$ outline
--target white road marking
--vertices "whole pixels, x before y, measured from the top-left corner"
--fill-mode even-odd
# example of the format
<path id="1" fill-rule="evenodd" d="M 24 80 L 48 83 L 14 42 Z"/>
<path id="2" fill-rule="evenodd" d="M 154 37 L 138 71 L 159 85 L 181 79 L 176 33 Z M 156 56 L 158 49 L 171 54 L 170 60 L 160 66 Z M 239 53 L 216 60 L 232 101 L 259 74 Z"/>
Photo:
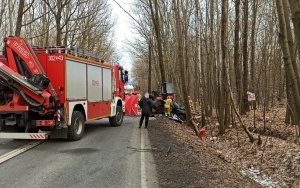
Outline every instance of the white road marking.
<path id="1" fill-rule="evenodd" d="M 38 141 L 32 142 L 23 146 L 12 151 L 0 156 L 0 164 L 1 164 L 6 161 L 24 152 L 29 150 L 34 147 L 42 143 L 43 142 L 44 142 L 44 140 L 42 141 Z"/>
<path id="2" fill-rule="evenodd" d="M 147 188 L 147 181 L 146 172 L 145 157 L 145 152 L 140 152 L 141 154 L 141 188 Z M 141 148 L 145 148 L 144 139 L 143 134 L 144 136 L 144 131 L 145 131 L 147 130 L 143 130 L 142 132 L 141 130 Z"/>

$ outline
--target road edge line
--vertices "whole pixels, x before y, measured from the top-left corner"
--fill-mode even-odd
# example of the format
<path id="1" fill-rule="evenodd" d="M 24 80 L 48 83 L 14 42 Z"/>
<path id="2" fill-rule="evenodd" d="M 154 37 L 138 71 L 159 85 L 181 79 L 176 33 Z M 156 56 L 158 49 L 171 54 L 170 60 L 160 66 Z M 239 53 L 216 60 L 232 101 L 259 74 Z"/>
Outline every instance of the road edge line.
<path id="1" fill-rule="evenodd" d="M 146 171 L 145 158 L 145 154 L 144 152 L 140 152 L 141 154 L 141 188 L 147 188 L 147 182 Z M 144 139 L 144 131 L 142 131 L 141 138 L 141 148 L 145 148 Z"/>
<path id="2" fill-rule="evenodd" d="M 38 141 L 32 142 L 18 148 L 7 153 L 0 156 L 0 164 L 4 163 L 6 161 L 14 157 L 31 149 L 31 148 L 35 147 L 43 142 L 44 142 L 44 140 L 42 141 Z"/>

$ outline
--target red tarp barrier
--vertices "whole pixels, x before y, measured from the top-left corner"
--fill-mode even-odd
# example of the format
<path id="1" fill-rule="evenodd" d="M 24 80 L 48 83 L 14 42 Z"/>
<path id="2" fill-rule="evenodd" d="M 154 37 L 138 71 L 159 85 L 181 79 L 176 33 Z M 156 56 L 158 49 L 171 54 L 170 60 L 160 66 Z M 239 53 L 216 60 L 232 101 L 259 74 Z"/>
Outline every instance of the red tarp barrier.
<path id="1" fill-rule="evenodd" d="M 138 99 L 137 95 L 126 95 L 125 98 L 125 114 L 135 116 L 139 115 L 138 114 Z"/>

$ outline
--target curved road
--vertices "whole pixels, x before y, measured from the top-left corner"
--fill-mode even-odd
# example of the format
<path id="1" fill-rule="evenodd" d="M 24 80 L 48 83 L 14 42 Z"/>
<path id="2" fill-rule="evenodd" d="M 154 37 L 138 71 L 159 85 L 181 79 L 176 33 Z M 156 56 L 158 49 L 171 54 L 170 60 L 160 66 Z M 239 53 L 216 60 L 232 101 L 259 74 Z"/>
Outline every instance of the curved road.
<path id="1" fill-rule="evenodd" d="M 138 129 L 138 117 L 126 117 L 125 115 L 123 125 L 119 127 L 111 127 L 106 119 L 88 122 L 84 136 L 81 140 L 73 142 L 61 140 L 48 140 L 41 144 L 1 164 L 0 165 L 0 188 L 12 188 L 16 187 L 21 188 L 43 188 L 74 187 L 78 188 L 83 187 L 104 187 L 121 188 L 125 187 L 136 188 L 153 188 L 158 187 L 158 183 L 155 166 L 151 152 L 149 152 L 150 146 L 146 128 Z M 18 148 L 31 142 L 30 140 L 8 140 L 0 139 L 0 157 L 4 154 Z"/>

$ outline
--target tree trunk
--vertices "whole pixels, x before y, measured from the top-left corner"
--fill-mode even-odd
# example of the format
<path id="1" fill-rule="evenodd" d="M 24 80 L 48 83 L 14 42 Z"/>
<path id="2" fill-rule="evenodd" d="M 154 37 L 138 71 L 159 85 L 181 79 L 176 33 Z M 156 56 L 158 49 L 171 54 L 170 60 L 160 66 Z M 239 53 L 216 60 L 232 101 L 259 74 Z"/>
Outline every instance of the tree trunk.
<path id="1" fill-rule="evenodd" d="M 234 40 L 234 66 L 235 74 L 236 86 L 237 96 L 238 106 L 241 107 L 241 100 L 243 95 L 241 94 L 243 93 L 242 89 L 242 85 L 241 80 L 242 82 L 241 73 L 240 59 L 239 48 L 240 43 L 239 40 L 239 31 L 240 27 L 239 23 L 240 17 L 240 0 L 236 0 L 235 3 L 235 21 Z M 241 108 L 240 109 L 241 111 Z"/>
<path id="2" fill-rule="evenodd" d="M 280 42 L 282 51 L 283 53 L 283 57 L 286 63 L 285 64 L 286 75 L 291 88 L 290 93 L 291 91 L 291 98 L 295 106 L 295 116 L 297 119 L 297 124 L 299 125 L 300 105 L 300 98 L 298 85 L 296 75 L 294 71 L 290 54 L 290 51 L 288 43 L 287 34 L 287 27 L 286 25 L 284 9 L 282 0 L 276 0 L 276 4 L 278 16 L 280 32 L 279 37 Z"/>
<path id="3" fill-rule="evenodd" d="M 257 4 L 257 0 L 253 0 L 253 18 L 251 30 L 251 42 L 250 40 L 251 46 L 250 63 L 250 69 L 251 87 L 251 92 L 255 92 L 254 89 L 255 89 L 254 82 L 255 65 L 254 60 L 255 62 L 255 35 L 256 29 L 255 31 L 256 26 Z"/>
<path id="4" fill-rule="evenodd" d="M 231 117 L 230 116 L 228 112 L 227 114 L 227 109 L 228 109 L 226 105 L 228 100 L 229 100 L 228 90 L 227 77 L 226 72 L 228 61 L 227 63 L 228 47 L 228 19 L 228 0 L 222 0 L 222 4 L 221 23 L 221 46 L 222 60 L 221 77 L 220 98 L 219 119 L 219 131 L 220 135 L 225 133 L 226 123 L 229 122 L 227 116 Z"/>
<path id="5" fill-rule="evenodd" d="M 14 6 L 13 1 L 9 0 L 8 1 L 8 16 L 10 21 L 9 22 L 9 29 L 8 27 L 9 31 L 8 34 L 11 35 L 13 35 L 13 20 L 12 22 L 13 18 L 13 14 Z"/>
<path id="6" fill-rule="evenodd" d="M 295 48 L 290 24 L 289 13 L 290 8 L 288 4 L 287 0 L 282 0 L 284 11 L 284 16 L 286 25 L 287 37 L 288 44 L 291 60 L 292 65 L 295 72 L 296 77 L 298 85 L 299 90 L 300 88 L 300 83 L 299 70 L 299 66 L 296 62 L 296 55 L 294 51 Z"/>
<path id="7" fill-rule="evenodd" d="M 300 61 L 300 5 L 299 0 L 289 0 L 289 2 L 291 10 L 292 18 L 294 29 L 294 33 L 297 43 L 298 53 L 298 57 Z"/>
<path id="8" fill-rule="evenodd" d="M 299 70 L 299 66 L 296 61 L 296 55 L 294 51 L 294 43 L 291 29 L 290 22 L 289 9 L 290 11 L 289 3 L 286 1 L 288 0 L 282 0 L 282 3 L 284 11 L 284 16 L 286 25 L 287 39 L 290 55 L 291 62 L 293 67 L 293 71 L 295 72 L 296 80 L 298 84 L 298 90 L 300 89 L 300 83 Z M 291 108 L 293 111 L 293 113 L 291 115 L 292 122 L 294 122 L 300 126 L 300 118 L 299 117 L 295 118 L 295 116 L 294 116 L 296 112 L 294 111 L 296 110 L 293 104 L 291 104 Z M 296 35 L 296 32 L 297 34 L 296 28 L 294 30 Z M 297 118 L 298 120 L 299 122 L 297 122 Z M 295 5 L 296 7 L 298 6 L 296 5 Z M 298 91 L 299 93 L 300 93 L 300 91 Z M 299 94 L 298 97 L 300 97 Z M 299 49 L 298 50 L 299 52 Z"/>
<path id="9" fill-rule="evenodd" d="M 187 125 L 192 127 L 193 128 L 196 135 L 198 135 L 198 129 L 195 123 L 193 122 L 191 114 L 191 109 L 190 109 L 188 97 L 187 90 L 185 82 L 186 78 L 186 72 L 183 70 L 185 70 L 184 63 L 181 63 L 184 61 L 183 52 L 184 54 L 182 32 L 182 28 L 180 20 L 181 20 L 180 17 L 179 6 L 178 0 L 173 0 L 173 3 L 175 15 L 175 25 L 176 25 L 175 29 L 177 38 L 178 58 L 177 63 L 178 61 L 178 66 L 181 67 L 180 75 L 181 77 L 181 84 L 182 92 L 183 96 L 182 96 L 184 104 L 186 108 Z"/>
<path id="10" fill-rule="evenodd" d="M 0 27 L 2 30 L 2 26 L 3 22 L 2 23 L 4 13 L 5 13 L 7 6 L 6 8 L 7 4 L 6 1 L 2 0 L 0 6 Z"/>
<path id="11" fill-rule="evenodd" d="M 61 10 L 59 4 L 58 7 L 58 11 L 56 16 L 55 14 L 56 26 L 56 44 L 57 46 L 61 46 L 62 44 L 62 33 L 61 20 L 62 16 L 61 15 Z"/>
<path id="12" fill-rule="evenodd" d="M 23 13 L 24 15 L 23 11 L 25 4 L 25 0 L 20 0 L 19 3 L 18 12 L 16 25 L 15 36 L 20 36 L 21 32 L 22 24 Z"/>
<path id="13" fill-rule="evenodd" d="M 207 105 L 204 91 L 206 90 L 205 83 L 204 64 L 201 60 L 201 45 L 200 41 L 201 31 L 201 24 L 200 19 L 201 21 L 201 15 L 199 1 L 197 0 L 195 0 L 196 10 L 196 16 L 197 14 L 196 23 L 196 31 L 197 35 L 196 40 L 196 56 L 195 67 L 197 67 L 195 71 L 196 84 L 196 88 L 200 88 L 198 89 L 194 89 L 199 92 L 199 96 L 197 98 L 199 101 L 201 109 L 201 127 L 204 127 L 206 124 L 205 119 L 206 113 L 205 115 L 206 103 Z M 201 77 L 199 80 L 199 76 Z M 200 68 L 199 66 L 200 63 Z M 198 73 L 199 71 L 199 75 Z"/>
<path id="14" fill-rule="evenodd" d="M 243 9 L 244 11 L 244 19 L 243 38 L 243 100 L 241 110 L 241 114 L 245 114 L 250 110 L 249 107 L 248 97 L 247 93 L 248 89 L 248 73 L 249 75 L 248 68 L 248 0 L 245 0 Z"/>
<path id="15" fill-rule="evenodd" d="M 151 92 L 151 85 L 152 75 L 151 76 L 152 69 L 152 65 L 151 67 L 152 63 L 152 57 L 151 59 L 152 53 L 151 54 L 152 50 L 152 41 L 150 41 L 151 39 L 150 37 L 148 47 L 148 58 L 149 62 L 148 67 L 148 92 Z"/>
<path id="16" fill-rule="evenodd" d="M 215 98 L 216 84 L 217 83 L 216 78 L 216 58 L 214 49 L 215 47 L 215 42 L 213 37 L 212 36 L 214 36 L 214 9 L 215 5 L 214 0 L 211 0 L 210 3 L 209 13 L 210 19 L 210 24 L 209 22 L 210 28 L 210 32 L 211 38 L 210 36 L 209 43 L 209 60 L 210 58 L 208 69 L 207 83 L 209 83 L 208 91 L 205 91 L 206 95 L 208 99 L 208 106 L 206 110 L 206 115 L 210 117 L 212 116 L 213 111 L 213 107 L 215 107 L 214 102 Z M 219 18 L 219 16 L 217 13 L 217 18 Z M 216 0 L 216 4 L 217 6 L 217 2 Z"/>
<path id="17" fill-rule="evenodd" d="M 150 6 L 151 15 L 154 27 L 154 31 L 155 30 L 158 50 L 158 54 L 159 64 L 160 70 L 163 87 L 163 92 L 166 93 L 166 85 L 164 84 L 163 83 L 166 83 L 165 69 L 164 66 L 164 60 L 162 50 L 163 52 L 162 45 L 161 30 L 160 23 L 159 12 L 159 8 L 157 0 L 154 0 L 154 5 L 155 10 L 154 11 L 153 9 L 152 0 L 149 0 Z M 154 12 L 155 11 L 155 14 Z"/>

